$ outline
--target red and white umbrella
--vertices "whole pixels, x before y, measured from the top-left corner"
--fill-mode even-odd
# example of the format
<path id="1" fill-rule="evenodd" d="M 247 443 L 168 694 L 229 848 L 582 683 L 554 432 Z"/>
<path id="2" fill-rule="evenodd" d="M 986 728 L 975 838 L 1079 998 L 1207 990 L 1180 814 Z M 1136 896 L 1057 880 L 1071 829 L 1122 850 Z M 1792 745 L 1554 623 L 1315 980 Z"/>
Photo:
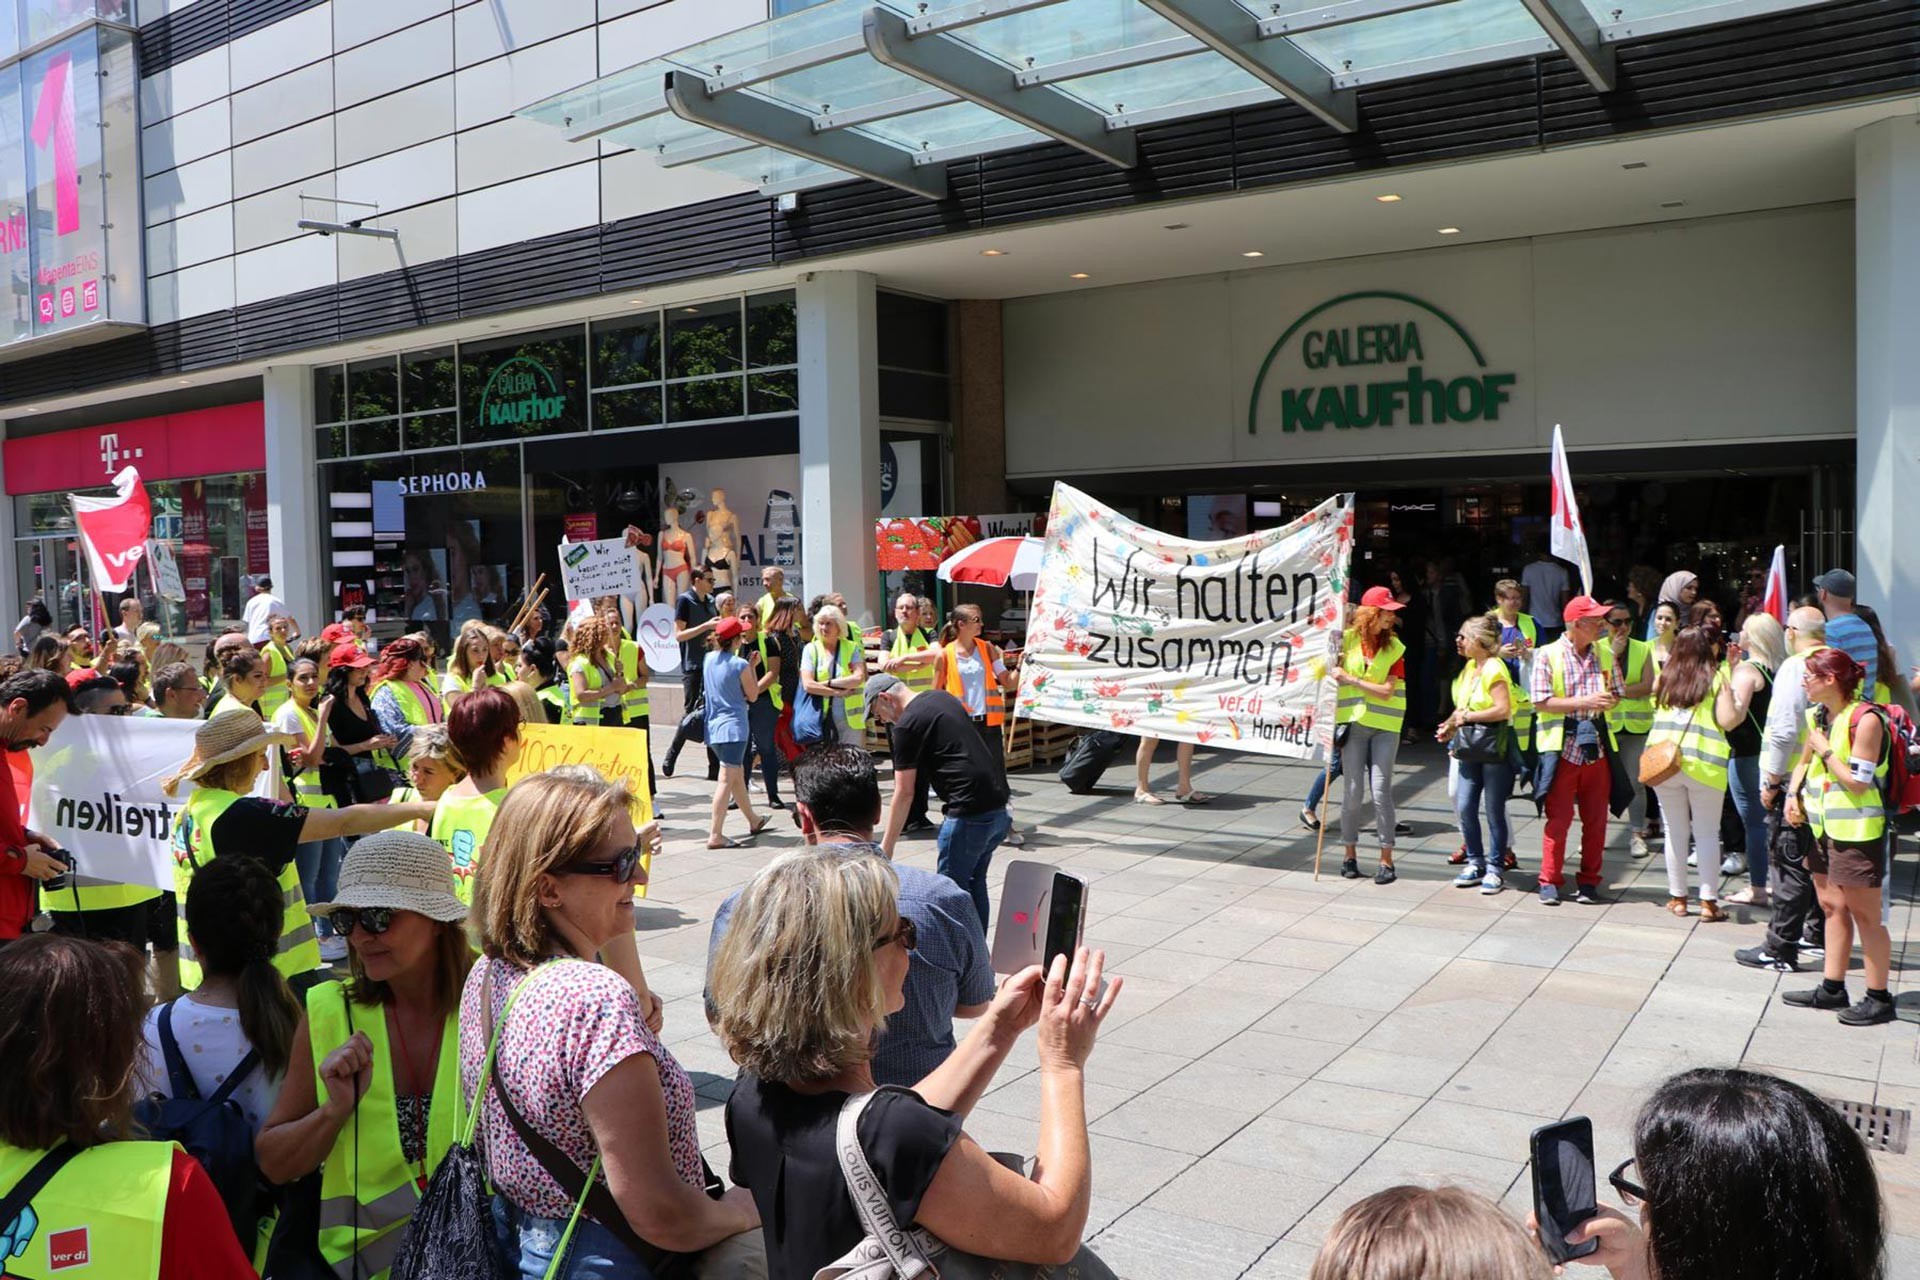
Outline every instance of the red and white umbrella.
<path id="1" fill-rule="evenodd" d="M 1031 536 L 987 538 L 970 545 L 940 563 L 937 575 L 941 580 L 957 583 L 1003 587 L 1010 586 L 1019 591 L 1032 591 L 1036 584 L 1044 547 L 1043 539 Z"/>

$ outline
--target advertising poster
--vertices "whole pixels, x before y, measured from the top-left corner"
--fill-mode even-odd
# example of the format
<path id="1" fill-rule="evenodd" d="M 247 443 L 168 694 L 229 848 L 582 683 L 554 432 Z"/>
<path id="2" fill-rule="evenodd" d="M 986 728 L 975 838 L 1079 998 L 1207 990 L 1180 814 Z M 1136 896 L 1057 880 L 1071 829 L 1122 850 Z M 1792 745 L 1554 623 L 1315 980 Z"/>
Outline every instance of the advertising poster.
<path id="1" fill-rule="evenodd" d="M 670 477 L 675 488 L 692 491 L 698 496 L 683 517 L 683 524 L 693 531 L 697 555 L 705 559 L 707 539 L 704 515 L 712 508 L 714 491 L 722 491 L 739 527 L 739 564 L 735 566 L 734 591 L 752 601 L 764 591 L 764 569 L 778 565 L 784 572 L 786 593 L 806 600 L 800 569 L 801 530 L 797 496 L 800 490 L 798 455 L 791 454 L 702 462 L 673 463 Z"/>
<path id="2" fill-rule="evenodd" d="M 203 482 L 195 480 L 181 484 L 181 521 L 182 545 L 180 558 L 187 620 L 189 627 L 210 622 L 210 582 L 212 570 L 211 547 L 208 540 L 208 520 Z"/>
<path id="3" fill-rule="evenodd" d="M 243 482 L 243 500 L 245 523 L 246 555 L 246 573 L 256 577 L 270 573 L 270 557 L 268 539 L 267 488 L 264 472 L 247 475 Z"/>
<path id="4" fill-rule="evenodd" d="M 1221 746 L 1276 756 L 1305 757 L 1330 737 L 1336 686 L 1326 676 L 1342 632 L 1353 524 L 1351 507 L 1333 498 L 1290 524 L 1229 540 L 1199 541 L 1179 538 L 1131 521 L 1069 486 L 1056 485 L 1030 621 L 1017 710 L 1038 720 Z"/>

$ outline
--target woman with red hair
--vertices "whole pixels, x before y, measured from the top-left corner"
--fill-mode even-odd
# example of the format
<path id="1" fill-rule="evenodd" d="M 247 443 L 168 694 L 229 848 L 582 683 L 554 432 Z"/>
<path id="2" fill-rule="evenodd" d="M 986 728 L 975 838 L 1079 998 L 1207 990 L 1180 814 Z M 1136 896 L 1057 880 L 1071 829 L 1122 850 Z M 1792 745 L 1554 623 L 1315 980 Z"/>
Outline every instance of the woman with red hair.
<path id="1" fill-rule="evenodd" d="M 519 732 L 523 719 L 516 700 L 502 688 L 488 687 L 461 696 L 447 716 L 448 740 L 468 773 L 441 795 L 429 832 L 449 853 L 455 880 L 455 892 L 462 902 L 471 903 L 473 880 L 494 816 L 507 792 L 507 773 L 521 756 Z"/>
<path id="2" fill-rule="evenodd" d="M 395 754 L 403 758 L 410 749 L 413 729 L 417 725 L 444 723 L 446 717 L 442 700 L 432 683 L 428 654 L 419 641 L 410 636 L 392 641 L 381 651 L 372 675 L 373 692 L 370 707 L 382 730 L 395 739 Z"/>
<path id="3" fill-rule="evenodd" d="M 1805 858 L 1826 923 L 1824 980 L 1818 988 L 1782 993 L 1785 1004 L 1836 1011 L 1842 1025 L 1863 1026 L 1893 1021 L 1896 1014 L 1889 988 L 1890 936 L 1882 920 L 1882 888 L 1887 870 L 1889 829 L 1886 817 L 1890 735 L 1882 711 L 1858 698 L 1866 670 L 1843 650 L 1821 649 L 1806 656 L 1803 681 L 1809 700 L 1805 745 L 1787 790 L 1785 818 L 1793 826 L 1810 826 L 1815 838 Z M 1867 990 L 1862 1001 L 1849 1005 L 1845 983 L 1855 932 L 1863 949 Z"/>

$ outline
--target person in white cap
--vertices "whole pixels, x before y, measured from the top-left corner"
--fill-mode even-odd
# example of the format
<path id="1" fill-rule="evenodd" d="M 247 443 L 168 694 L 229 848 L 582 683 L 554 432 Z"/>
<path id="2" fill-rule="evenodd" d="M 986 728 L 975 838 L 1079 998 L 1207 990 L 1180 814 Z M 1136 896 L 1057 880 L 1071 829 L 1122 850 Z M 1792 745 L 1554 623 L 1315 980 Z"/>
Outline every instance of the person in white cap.
<path id="1" fill-rule="evenodd" d="M 448 854 L 435 839 L 411 831 L 386 831 L 357 842 L 342 864 L 334 900 L 309 907 L 313 916 L 330 919 L 349 945 L 350 980 L 325 982 L 309 990 L 290 1053 L 292 1068 L 255 1144 L 261 1173 L 279 1185 L 321 1170 L 319 1251 L 337 1274 L 384 1278 L 425 1183 L 450 1147 L 463 1109 L 459 1071 L 459 1000 L 474 958 L 464 927 L 468 907 L 455 896 Z"/>

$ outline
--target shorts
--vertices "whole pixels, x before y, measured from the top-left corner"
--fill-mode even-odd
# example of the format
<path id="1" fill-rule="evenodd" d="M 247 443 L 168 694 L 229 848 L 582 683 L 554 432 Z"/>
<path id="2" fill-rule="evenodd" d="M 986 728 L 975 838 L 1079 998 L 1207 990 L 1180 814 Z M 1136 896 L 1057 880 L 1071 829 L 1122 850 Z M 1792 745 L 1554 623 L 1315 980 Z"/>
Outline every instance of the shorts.
<path id="1" fill-rule="evenodd" d="M 736 742 L 709 742 L 709 748 L 719 760 L 723 766 L 740 767 L 744 765 L 746 753 L 749 745 L 747 740 Z"/>
<path id="2" fill-rule="evenodd" d="M 1809 874 L 1826 876 L 1831 886 L 1843 888 L 1881 888 L 1884 882 L 1885 870 L 1885 847 L 1883 842 L 1854 843 L 1834 840 L 1822 833 L 1810 845 L 1805 860 Z"/>
<path id="3" fill-rule="evenodd" d="M 143 951 L 149 944 L 157 951 L 174 951 L 178 949 L 178 929 L 176 919 L 176 896 L 170 892 L 163 892 L 160 896 L 147 902 L 124 907 L 80 912 L 51 909 L 54 932 L 67 936 L 85 937 L 98 941 L 117 941 Z"/>

